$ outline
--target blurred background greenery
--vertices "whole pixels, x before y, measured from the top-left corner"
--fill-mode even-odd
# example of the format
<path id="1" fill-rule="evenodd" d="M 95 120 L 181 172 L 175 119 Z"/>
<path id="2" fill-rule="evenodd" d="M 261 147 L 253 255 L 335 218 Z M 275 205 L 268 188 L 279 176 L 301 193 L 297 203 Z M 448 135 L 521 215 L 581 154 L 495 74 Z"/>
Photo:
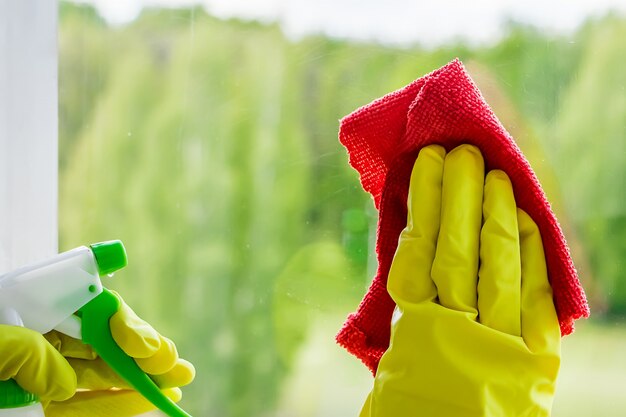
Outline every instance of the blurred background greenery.
<path id="1" fill-rule="evenodd" d="M 434 48 L 388 46 L 311 36 L 295 41 L 286 38 L 278 25 L 212 18 L 201 8 L 144 10 L 136 20 L 123 26 L 109 26 L 92 7 L 61 2 L 59 24 L 60 68 L 60 249 L 67 249 L 90 242 L 118 238 L 126 242 L 130 265 L 106 284 L 120 291 L 132 307 L 178 343 L 181 354 L 196 365 L 199 377 L 184 392 L 183 406 L 197 416 L 355 416 L 372 381 L 366 369 L 334 344 L 333 336 L 364 294 L 376 266 L 372 252 L 377 215 L 337 139 L 338 118 L 459 56 L 493 108 L 532 163 L 564 228 L 595 316 L 564 342 L 564 361 L 554 415 L 574 417 L 586 415 L 623 416 L 626 400 L 618 388 L 626 384 L 626 328 L 620 319 L 626 312 L 626 282 L 623 263 L 626 244 L 626 19 L 613 14 L 587 21 L 576 33 L 565 36 L 509 21 L 504 38 L 487 46 L 457 42 Z"/>

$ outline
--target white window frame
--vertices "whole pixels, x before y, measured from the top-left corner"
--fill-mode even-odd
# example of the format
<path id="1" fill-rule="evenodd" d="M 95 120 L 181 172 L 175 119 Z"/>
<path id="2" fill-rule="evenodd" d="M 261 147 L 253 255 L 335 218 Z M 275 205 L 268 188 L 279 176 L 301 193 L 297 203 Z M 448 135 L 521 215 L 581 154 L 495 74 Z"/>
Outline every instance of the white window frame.
<path id="1" fill-rule="evenodd" d="M 58 141 L 57 22 L 58 6 L 56 0 L 0 0 L 0 273 L 56 253 L 58 248 L 57 192 L 58 188 Z"/>

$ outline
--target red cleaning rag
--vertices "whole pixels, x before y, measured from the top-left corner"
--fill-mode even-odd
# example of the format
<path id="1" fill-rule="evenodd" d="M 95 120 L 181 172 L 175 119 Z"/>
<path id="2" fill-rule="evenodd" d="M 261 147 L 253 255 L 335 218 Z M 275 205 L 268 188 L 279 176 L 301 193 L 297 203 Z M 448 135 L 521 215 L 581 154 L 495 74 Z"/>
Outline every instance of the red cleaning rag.
<path id="1" fill-rule="evenodd" d="M 378 263 L 377 273 L 357 312 L 350 315 L 337 336 L 337 342 L 360 359 L 375 373 L 381 356 L 389 346 L 391 317 L 395 304 L 386 290 L 387 277 L 397 245 L 399 235 L 406 224 L 407 212 L 406 203 L 411 170 L 419 149 L 430 144 L 441 144 L 449 151 L 460 144 L 469 143 L 478 147 L 484 156 L 486 170 L 501 169 L 508 174 L 512 182 L 517 204 L 532 217 L 540 229 L 545 250 L 549 275 L 562 335 L 571 334 L 576 319 L 589 316 L 589 308 L 562 232 L 539 183 L 527 160 L 487 104 L 459 60 L 455 60 L 445 66 L 359 109 L 342 119 L 338 139 L 348 149 L 350 163 L 359 173 L 363 188 L 373 196 L 379 215 L 376 248 Z"/>

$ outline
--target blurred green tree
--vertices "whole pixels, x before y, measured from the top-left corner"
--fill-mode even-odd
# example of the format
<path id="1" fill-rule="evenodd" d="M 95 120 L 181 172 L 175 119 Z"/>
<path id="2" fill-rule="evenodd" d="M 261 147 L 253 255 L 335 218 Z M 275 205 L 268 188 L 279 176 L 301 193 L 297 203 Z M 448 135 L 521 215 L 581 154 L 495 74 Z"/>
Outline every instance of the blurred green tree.
<path id="1" fill-rule="evenodd" d="M 626 280 L 624 280 L 626 251 L 626 74 L 623 67 L 626 60 L 626 21 L 613 17 L 609 17 L 586 28 L 589 36 L 577 75 L 564 96 L 563 103 L 553 126 L 554 141 L 547 141 L 545 146 L 549 150 L 560 180 L 567 207 L 585 241 L 594 271 L 608 298 L 610 313 L 626 315 Z"/>

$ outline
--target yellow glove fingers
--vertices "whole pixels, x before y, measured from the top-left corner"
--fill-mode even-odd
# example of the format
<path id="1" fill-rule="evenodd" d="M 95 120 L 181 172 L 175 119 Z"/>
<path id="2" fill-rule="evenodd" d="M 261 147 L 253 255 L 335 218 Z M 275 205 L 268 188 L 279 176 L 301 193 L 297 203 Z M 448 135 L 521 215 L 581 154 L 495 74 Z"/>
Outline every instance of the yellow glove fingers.
<path id="1" fill-rule="evenodd" d="M 113 388 L 130 388 L 128 384 L 119 376 L 100 358 L 93 360 L 89 360 L 72 358 L 68 358 L 68 361 L 74 370 L 77 378 L 77 385 L 78 389 L 98 390 L 107 390 Z"/>
<path id="2" fill-rule="evenodd" d="M 72 369 L 63 356 L 58 352 L 46 341 L 42 335 L 30 329 L 13 326 L 0 325 L 0 331 L 2 338 L 0 345 L 0 356 L 2 363 L 0 370 L 0 380 L 7 380 L 13 378 L 24 389 L 39 396 L 44 399 L 52 399 L 62 401 L 72 396 L 76 389 L 76 377 Z"/>
<path id="3" fill-rule="evenodd" d="M 432 145 L 422 149 L 415 162 L 412 172 L 407 205 L 408 209 L 407 227 L 403 231 L 400 236 L 397 250 L 393 260 L 389 275 L 387 289 L 391 296 L 399 306 L 405 303 L 415 303 L 436 298 L 436 289 L 430 275 L 431 265 L 435 255 L 441 207 L 441 191 L 445 151 L 443 147 L 436 145 Z"/>
<path id="4" fill-rule="evenodd" d="M 477 281 L 479 250 L 479 240 L 482 218 L 482 208 L 484 177 L 484 161 L 478 148 L 470 145 L 461 145 L 453 150 L 446 156 L 444 165 L 441 222 L 435 258 L 432 267 L 432 277 L 437 287 L 440 304 L 448 308 L 477 315 Z"/>
<path id="5" fill-rule="evenodd" d="M 553 292 L 548 280 L 546 263 L 540 231 L 529 215 L 522 210 L 518 208 L 518 221 L 520 232 L 522 282 L 521 287 L 521 312 L 522 336 L 528 348 L 534 353 L 552 352 L 557 362 L 555 373 L 558 369 L 558 355 L 561 341 L 559 324 L 553 300 Z"/>
<path id="6" fill-rule="evenodd" d="M 71 337 L 57 331 L 52 331 L 44 335 L 44 336 L 49 343 L 66 358 L 95 359 L 97 355 L 90 346 L 77 339 Z"/>
<path id="7" fill-rule="evenodd" d="M 183 359 L 178 359 L 178 360 L 172 369 L 163 374 L 157 375 L 152 375 L 151 377 L 160 388 L 164 388 L 181 387 L 187 385 L 192 382 L 195 377 L 195 368 L 191 363 Z"/>
<path id="8" fill-rule="evenodd" d="M 127 354 L 135 358 L 147 358 L 153 355 L 159 350 L 161 341 L 160 336 L 156 330 L 146 322 L 137 316 L 131 308 L 122 301 L 120 310 L 113 315 L 109 322 L 113 338 L 120 347 Z"/>
<path id="9" fill-rule="evenodd" d="M 431 273 L 440 303 L 425 298 L 404 307 L 399 302 L 392 318 L 390 344 L 379 363 L 373 388 L 361 411 L 360 417 L 431 416 L 452 417 L 549 416 L 559 364 L 560 348 L 559 326 L 548 281 L 542 243 L 537 227 L 527 215 L 517 208 L 509 179 L 502 172 L 494 171 L 484 178 L 484 162 L 476 147 L 464 145 L 445 155 L 442 180 L 440 225 Z M 401 236 L 397 254 L 402 262 L 398 264 L 395 258 L 389 278 L 391 286 L 401 295 L 415 291 L 408 285 L 424 267 L 402 260 L 415 257 L 406 247 L 419 240 L 409 237 L 417 218 L 412 207 L 406 229 Z M 419 183 L 415 181 L 416 164 L 410 190 L 412 194 Z M 408 205 L 415 205 L 415 196 L 411 195 Z"/>
<path id="10" fill-rule="evenodd" d="M 144 372 L 154 375 L 160 375 L 165 373 L 172 369 L 178 360 L 178 352 L 176 349 L 176 345 L 169 339 L 167 337 L 159 336 L 161 341 L 159 349 L 151 356 L 147 358 L 135 358 L 135 361 Z"/>
<path id="11" fill-rule="evenodd" d="M 481 231 L 480 250 L 480 264 L 478 286 L 478 300 L 479 322 L 491 328 L 515 336 L 521 336 L 521 319 L 520 314 L 521 292 L 521 277 L 519 231 L 517 221 L 517 208 L 510 180 L 504 172 L 499 170 L 495 170 L 488 173 L 486 177 L 484 190 L 483 213 L 484 224 Z"/>
<path id="12" fill-rule="evenodd" d="M 135 391 L 125 390 L 118 391 L 91 391 L 79 392 L 71 399 L 62 403 L 52 402 L 46 407 L 45 411 L 46 417 L 130 417 L 145 413 L 155 409 L 151 403 Z M 181 391 L 178 388 L 162 390 L 166 395 L 177 403 L 182 397 Z"/>
<path id="13" fill-rule="evenodd" d="M 88 360 L 69 358 L 68 361 L 72 367 L 76 375 L 78 389 L 91 390 L 108 390 L 113 388 L 130 389 L 130 385 L 125 381 L 116 373 L 100 358 L 93 360 Z M 191 363 L 183 359 L 178 359 L 172 368 L 164 373 L 156 375 L 152 374 L 150 376 L 161 389 L 185 386 L 192 382 L 195 377 L 195 369 Z"/>

